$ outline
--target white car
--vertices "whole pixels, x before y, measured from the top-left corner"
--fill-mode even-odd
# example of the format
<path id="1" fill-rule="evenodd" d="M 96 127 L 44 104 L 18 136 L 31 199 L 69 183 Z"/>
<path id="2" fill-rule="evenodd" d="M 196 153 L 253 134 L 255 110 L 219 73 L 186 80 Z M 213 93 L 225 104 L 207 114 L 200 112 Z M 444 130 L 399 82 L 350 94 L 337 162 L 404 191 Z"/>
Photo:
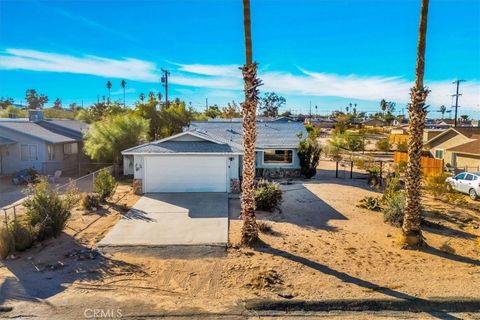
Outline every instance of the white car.
<path id="1" fill-rule="evenodd" d="M 470 198 L 474 200 L 478 199 L 480 194 L 480 172 L 471 173 L 469 172 L 462 172 L 453 177 L 446 178 L 447 188 L 450 190 L 455 190 L 459 192 L 469 194 Z"/>

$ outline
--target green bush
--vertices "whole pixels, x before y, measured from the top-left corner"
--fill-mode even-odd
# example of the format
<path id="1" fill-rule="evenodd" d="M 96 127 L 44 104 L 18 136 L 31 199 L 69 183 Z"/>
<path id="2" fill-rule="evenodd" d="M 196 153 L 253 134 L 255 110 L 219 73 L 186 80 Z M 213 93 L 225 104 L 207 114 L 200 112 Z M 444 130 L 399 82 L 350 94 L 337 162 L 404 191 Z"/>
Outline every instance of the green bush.
<path id="1" fill-rule="evenodd" d="M 5 226 L 0 226 L 0 259 L 4 259 L 13 251 L 15 247 L 14 240 L 13 236 L 10 230 L 4 225 Z"/>
<path id="2" fill-rule="evenodd" d="M 81 205 L 82 208 L 88 210 L 92 210 L 98 208 L 100 205 L 101 200 L 99 195 L 95 193 L 88 193 L 82 198 Z"/>
<path id="3" fill-rule="evenodd" d="M 255 198 L 256 208 L 259 210 L 263 210 L 272 212 L 276 209 L 280 210 L 280 206 L 282 201 L 282 192 L 279 184 L 275 182 L 271 182 L 267 180 L 262 179 L 257 182 L 255 192 Z"/>
<path id="4" fill-rule="evenodd" d="M 381 151 L 389 151 L 391 149 L 391 145 L 388 139 L 389 138 L 385 138 L 378 140 L 376 143 L 376 148 Z"/>
<path id="5" fill-rule="evenodd" d="M 11 224 L 10 229 L 13 237 L 15 250 L 18 251 L 24 251 L 32 246 L 35 239 L 35 232 L 33 228 L 25 222 L 21 222 L 16 220 Z"/>
<path id="6" fill-rule="evenodd" d="M 376 211 L 380 209 L 380 202 L 381 202 L 380 198 L 376 197 L 366 196 L 359 202 L 358 207 L 364 208 L 369 210 Z"/>
<path id="7" fill-rule="evenodd" d="M 108 169 L 104 168 L 98 172 L 95 176 L 94 190 L 100 197 L 101 201 L 104 201 L 113 195 L 115 189 L 117 184 L 115 178 L 113 177 Z"/>
<path id="8" fill-rule="evenodd" d="M 49 188 L 49 184 L 47 178 L 40 178 L 38 184 L 29 186 L 29 197 L 22 203 L 26 209 L 26 221 L 38 232 L 37 236 L 39 240 L 58 236 L 62 231 L 66 225 L 67 221 L 70 216 L 70 211 L 78 201 L 78 191 L 70 187 L 64 196 L 60 196 L 58 192 L 53 188 Z"/>
<path id="9" fill-rule="evenodd" d="M 445 181 L 449 176 L 448 174 L 442 173 L 440 174 L 428 176 L 425 179 L 425 190 L 429 193 L 436 199 L 438 199 L 444 197 L 448 192 L 447 185 Z"/>
<path id="10" fill-rule="evenodd" d="M 401 142 L 397 144 L 397 151 L 403 152 L 407 152 L 408 150 L 408 144 L 405 142 Z"/>
<path id="11" fill-rule="evenodd" d="M 321 149 L 316 138 L 307 137 L 307 138 L 300 141 L 298 147 L 298 153 L 301 169 L 301 173 L 304 177 L 309 178 L 313 177 L 316 173 L 316 169 L 319 161 Z"/>
<path id="12" fill-rule="evenodd" d="M 403 191 L 398 191 L 393 193 L 392 193 L 387 197 L 383 200 L 384 206 L 382 209 L 384 216 L 384 221 L 394 226 L 399 227 L 402 225 L 403 221 L 405 205 L 406 198 Z"/>
<path id="13" fill-rule="evenodd" d="M 257 226 L 260 232 L 265 233 L 270 233 L 272 232 L 272 228 L 271 224 L 268 223 L 264 221 L 257 221 Z"/>

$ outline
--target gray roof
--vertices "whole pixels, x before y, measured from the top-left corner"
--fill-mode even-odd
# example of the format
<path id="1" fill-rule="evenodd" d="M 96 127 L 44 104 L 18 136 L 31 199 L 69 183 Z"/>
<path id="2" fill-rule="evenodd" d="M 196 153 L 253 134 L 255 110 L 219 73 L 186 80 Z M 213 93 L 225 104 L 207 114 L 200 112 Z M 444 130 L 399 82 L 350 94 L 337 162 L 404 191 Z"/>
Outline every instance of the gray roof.
<path id="1" fill-rule="evenodd" d="M 208 141 L 166 141 L 162 142 L 154 142 L 137 147 L 134 151 L 136 153 L 159 153 L 163 154 L 174 153 L 232 153 L 239 152 L 239 150 L 227 144 L 220 144 Z"/>
<path id="2" fill-rule="evenodd" d="M 16 141 L 9 139 L 5 137 L 1 137 L 0 135 L 0 145 L 7 145 L 16 143 Z"/>
<path id="3" fill-rule="evenodd" d="M 256 148 L 260 149 L 269 148 L 296 148 L 298 145 L 299 139 L 297 135 L 301 132 L 304 138 L 307 134 L 304 124 L 300 122 L 283 122 L 257 122 L 257 139 Z M 242 122 L 218 121 L 210 121 L 202 122 L 198 122 L 192 122 L 190 126 L 185 130 L 190 131 L 195 131 L 224 139 L 226 141 L 230 141 L 241 146 L 243 138 L 242 131 Z"/>
<path id="4" fill-rule="evenodd" d="M 80 140 L 72 135 L 68 135 L 61 133 L 57 133 L 50 130 L 42 126 L 35 122 L 25 121 L 20 120 L 18 121 L 0 121 L 0 129 L 5 128 L 11 130 L 43 140 L 49 143 L 53 143 L 74 142 Z"/>

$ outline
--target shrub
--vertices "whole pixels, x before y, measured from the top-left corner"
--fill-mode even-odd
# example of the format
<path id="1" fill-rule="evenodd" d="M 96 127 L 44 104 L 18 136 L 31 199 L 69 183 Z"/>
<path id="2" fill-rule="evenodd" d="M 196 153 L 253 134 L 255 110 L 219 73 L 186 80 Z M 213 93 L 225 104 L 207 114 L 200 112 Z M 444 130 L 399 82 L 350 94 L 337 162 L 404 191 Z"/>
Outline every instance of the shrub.
<path id="1" fill-rule="evenodd" d="M 15 220 L 10 227 L 11 232 L 14 242 L 14 246 L 16 251 L 24 251 L 32 246 L 35 239 L 35 234 L 34 230 L 31 226 L 26 223 Z"/>
<path id="2" fill-rule="evenodd" d="M 435 199 L 438 199 L 444 196 L 448 193 L 447 185 L 445 181 L 447 179 L 448 175 L 444 173 L 428 176 L 425 179 L 425 187 L 426 191 L 432 195 Z"/>
<path id="3" fill-rule="evenodd" d="M 301 173 L 304 177 L 309 178 L 313 177 L 316 173 L 316 169 L 319 161 L 321 149 L 316 139 L 308 137 L 299 142 L 298 150 L 298 154 L 300 162 L 301 169 Z"/>
<path id="4" fill-rule="evenodd" d="M 282 192 L 279 184 L 275 182 L 271 182 L 267 180 L 262 179 L 257 182 L 255 193 L 255 198 L 256 208 L 259 210 L 263 210 L 272 212 L 277 208 L 280 212 L 280 207 L 282 200 Z"/>
<path id="5" fill-rule="evenodd" d="M 81 205 L 82 208 L 88 210 L 92 210 L 98 208 L 100 205 L 101 200 L 99 195 L 95 193 L 88 193 L 82 198 Z"/>
<path id="6" fill-rule="evenodd" d="M 260 232 L 265 233 L 271 233 L 272 231 L 272 226 L 268 223 L 264 221 L 257 221 L 257 225 Z"/>
<path id="7" fill-rule="evenodd" d="M 46 178 L 40 178 L 38 184 L 29 186 L 29 196 L 23 203 L 26 210 L 26 218 L 28 223 L 38 231 L 37 238 L 41 240 L 51 237 L 56 237 L 61 233 L 65 226 L 70 215 L 70 211 L 78 201 L 77 190 L 70 187 L 62 198 L 57 191 L 49 187 L 48 182 Z"/>
<path id="8" fill-rule="evenodd" d="M 381 202 L 380 198 L 376 197 L 366 196 L 359 202 L 358 207 L 364 208 L 369 210 L 376 211 L 380 209 L 380 202 Z"/>
<path id="9" fill-rule="evenodd" d="M 10 230 L 5 226 L 1 226 L 0 229 L 0 257 L 1 259 L 5 259 L 14 249 L 15 245 L 13 236 Z"/>
<path id="10" fill-rule="evenodd" d="M 389 151 L 391 149 L 391 145 L 388 139 L 386 138 L 385 138 L 378 140 L 376 143 L 376 148 L 381 151 Z"/>
<path id="11" fill-rule="evenodd" d="M 408 150 L 408 144 L 405 142 L 401 142 L 397 144 L 397 151 L 403 152 L 407 152 Z"/>
<path id="12" fill-rule="evenodd" d="M 405 205 L 405 195 L 403 191 L 397 191 L 391 193 L 383 199 L 384 206 L 382 210 L 384 215 L 384 221 L 394 226 L 399 227 L 402 225 L 403 221 Z"/>
<path id="13" fill-rule="evenodd" d="M 447 253 L 451 254 L 455 254 L 456 251 L 455 250 L 448 242 L 446 242 L 442 244 L 439 249 L 444 252 Z"/>
<path id="14" fill-rule="evenodd" d="M 116 182 L 114 177 L 113 177 L 108 169 L 105 168 L 101 170 L 95 175 L 94 191 L 100 196 L 101 201 L 105 201 L 105 200 L 113 195 L 116 186 Z"/>

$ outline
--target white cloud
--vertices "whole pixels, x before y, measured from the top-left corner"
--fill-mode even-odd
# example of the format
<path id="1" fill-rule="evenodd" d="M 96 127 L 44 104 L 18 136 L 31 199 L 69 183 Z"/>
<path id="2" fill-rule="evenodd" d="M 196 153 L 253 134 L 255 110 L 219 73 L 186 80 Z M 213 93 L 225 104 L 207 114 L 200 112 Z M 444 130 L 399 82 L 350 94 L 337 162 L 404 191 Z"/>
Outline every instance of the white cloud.
<path id="1" fill-rule="evenodd" d="M 214 65 L 192 64 L 179 64 L 173 63 L 178 66 L 179 66 L 178 70 L 180 71 L 197 74 L 199 75 L 214 76 L 241 78 L 242 76 L 241 71 L 237 65 Z"/>
<path id="2" fill-rule="evenodd" d="M 156 65 L 153 63 L 132 58 L 116 59 L 111 59 L 88 55 L 80 57 L 69 55 L 44 52 L 32 50 L 16 49 L 6 49 L 6 54 L 0 55 L 0 69 L 19 69 L 36 71 L 59 72 L 94 75 L 104 77 L 121 78 L 146 82 L 154 82 L 159 80 Z"/>

